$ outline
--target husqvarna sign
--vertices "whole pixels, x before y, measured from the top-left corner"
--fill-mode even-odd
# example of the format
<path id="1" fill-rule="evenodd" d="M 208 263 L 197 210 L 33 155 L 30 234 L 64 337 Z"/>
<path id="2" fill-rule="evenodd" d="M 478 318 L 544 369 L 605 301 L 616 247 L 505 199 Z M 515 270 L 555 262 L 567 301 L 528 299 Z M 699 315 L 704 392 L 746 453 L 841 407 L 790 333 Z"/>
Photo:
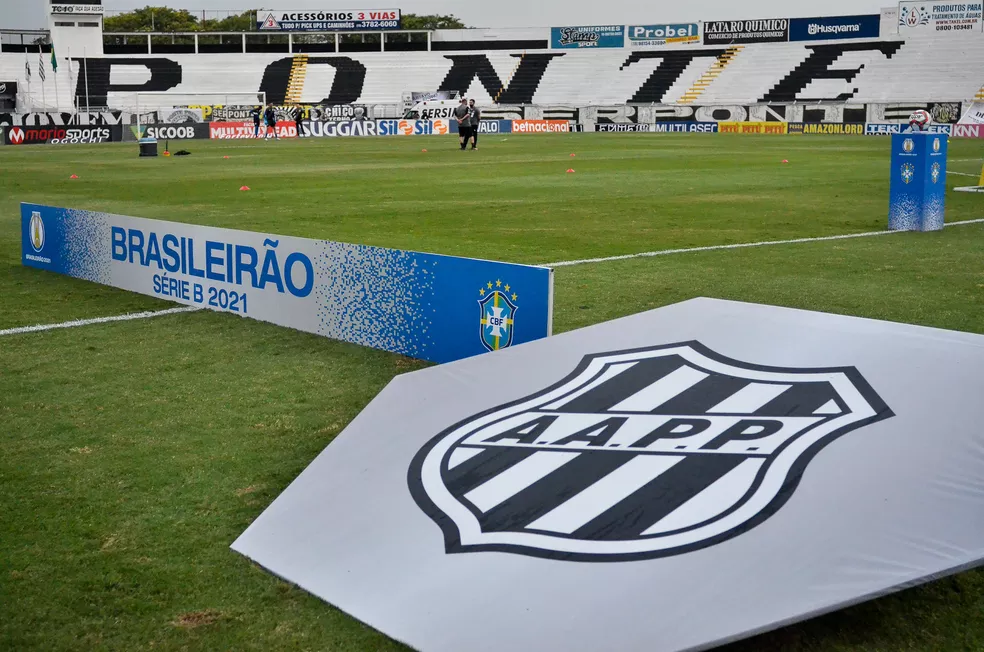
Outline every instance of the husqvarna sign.
<path id="1" fill-rule="evenodd" d="M 78 210 L 22 204 L 22 264 L 185 304 L 234 314 L 436 362 L 446 362 L 535 340 L 551 334 L 552 271 L 545 268 L 168 222 Z"/>

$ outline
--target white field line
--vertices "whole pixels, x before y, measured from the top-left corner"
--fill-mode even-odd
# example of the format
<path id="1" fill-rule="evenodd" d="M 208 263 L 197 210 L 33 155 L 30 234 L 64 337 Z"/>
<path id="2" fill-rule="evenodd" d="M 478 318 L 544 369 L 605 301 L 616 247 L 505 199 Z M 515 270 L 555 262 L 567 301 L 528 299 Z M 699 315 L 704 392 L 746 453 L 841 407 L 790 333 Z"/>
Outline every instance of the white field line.
<path id="1" fill-rule="evenodd" d="M 553 268 L 616 261 L 647 257 L 652 257 L 677 254 L 734 249 L 815 242 L 839 240 L 887 235 L 900 232 L 885 230 L 881 231 L 807 238 L 722 245 L 653 251 L 626 255 L 549 263 L 540 266 Z M 984 223 L 984 218 L 947 223 L 948 227 L 980 223 Z"/>
<path id="2" fill-rule="evenodd" d="M 897 233 L 893 231 L 877 231 L 851 234 L 773 241 L 735 244 L 655 251 L 609 257 L 559 262 L 541 265 L 545 267 L 561 267 L 676 254 L 767 246 L 827 241 L 879 236 Z M 55 324 L 40 325 L 0 330 L 0 336 L 42 332 L 57 329 L 71 328 L 89 325 L 145 319 L 168 315 L 194 312 L 202 309 L 197 307 L 182 307 L 153 312 L 134 313 L 116 316 L 73 321 Z M 947 227 L 971 224 L 984 223 L 984 218 L 947 223 Z"/>
<path id="3" fill-rule="evenodd" d="M 949 174 L 970 177 L 975 178 L 979 178 L 980 176 L 979 174 L 975 174 L 965 173 L 953 171 L 948 171 L 947 173 Z"/>
<path id="4" fill-rule="evenodd" d="M 31 326 L 0 330 L 0 336 L 42 332 L 52 330 L 107 323 L 128 321 L 151 318 L 168 315 L 194 312 L 202 309 L 197 307 L 182 307 L 159 311 L 134 313 L 116 316 L 71 321 L 62 323 Z"/>

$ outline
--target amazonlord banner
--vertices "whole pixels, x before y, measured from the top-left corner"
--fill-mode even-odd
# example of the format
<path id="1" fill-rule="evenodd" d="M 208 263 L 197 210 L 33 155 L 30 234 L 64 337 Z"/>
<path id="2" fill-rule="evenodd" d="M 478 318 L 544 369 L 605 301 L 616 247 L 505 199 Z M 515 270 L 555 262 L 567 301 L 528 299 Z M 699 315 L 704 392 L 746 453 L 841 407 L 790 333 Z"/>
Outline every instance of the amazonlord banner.
<path id="1" fill-rule="evenodd" d="M 319 335 L 443 363 L 550 336 L 553 280 L 552 269 L 186 224 L 22 203 L 22 264 L 180 303 L 244 316 Z"/>

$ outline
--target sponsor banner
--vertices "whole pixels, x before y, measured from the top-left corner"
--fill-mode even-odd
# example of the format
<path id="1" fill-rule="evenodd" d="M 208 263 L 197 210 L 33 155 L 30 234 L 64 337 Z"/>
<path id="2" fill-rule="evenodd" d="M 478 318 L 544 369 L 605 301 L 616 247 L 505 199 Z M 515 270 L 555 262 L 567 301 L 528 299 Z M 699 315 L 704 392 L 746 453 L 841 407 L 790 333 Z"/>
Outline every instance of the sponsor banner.
<path id="1" fill-rule="evenodd" d="M 235 314 L 337 339 L 442 363 L 537 340 L 551 334 L 552 270 L 544 268 L 192 225 L 22 203 L 22 264 L 184 304 Z"/>
<path id="2" fill-rule="evenodd" d="M 98 4 L 52 4 L 50 8 L 50 13 L 64 15 L 64 14 L 95 15 L 104 15 L 104 9 L 102 5 Z"/>
<path id="3" fill-rule="evenodd" d="M 816 134 L 839 135 L 865 135 L 865 123 L 788 123 L 788 134 Z"/>
<path id="4" fill-rule="evenodd" d="M 984 138 L 984 124 L 959 124 L 952 127 L 952 137 L 963 138 Z"/>
<path id="5" fill-rule="evenodd" d="M 0 81 L 0 98 L 11 98 L 16 97 L 17 93 L 17 82 L 11 81 L 6 82 Z"/>
<path id="6" fill-rule="evenodd" d="M 174 140 L 206 140 L 210 138 L 210 125 L 205 123 L 173 124 L 165 124 L 160 123 L 148 125 L 129 125 L 123 129 L 123 141 L 134 142 L 142 138 L 154 138 L 161 141 Z"/>
<path id="7" fill-rule="evenodd" d="M 302 120 L 337 121 L 366 119 L 369 113 L 368 107 L 363 105 L 344 104 L 346 105 L 304 105 L 298 106 L 281 105 L 273 107 L 279 120 L 290 121 L 294 120 L 294 111 L 300 107 Z M 248 105 L 228 106 L 218 105 L 190 106 L 185 109 L 200 112 L 204 119 L 210 122 L 252 122 L 252 112 L 256 105 Z"/>
<path id="8" fill-rule="evenodd" d="M 511 128 L 511 133 L 567 133 L 571 131 L 570 126 L 570 122 L 561 120 L 513 120 Z"/>
<path id="9" fill-rule="evenodd" d="M 257 30 L 262 31 L 362 31 L 397 30 L 401 28 L 401 11 L 397 9 L 362 9 L 342 11 L 330 10 L 319 11 L 310 10 L 257 10 Z"/>
<path id="10" fill-rule="evenodd" d="M 157 112 L 157 123 L 176 124 L 201 123 L 205 121 L 202 110 L 196 109 L 176 107 L 177 108 L 159 109 Z"/>
<path id="11" fill-rule="evenodd" d="M 599 123 L 595 125 L 595 132 L 623 133 L 632 132 L 663 133 L 718 133 L 718 123 L 698 122 L 663 122 L 653 124 L 623 123 Z"/>
<path id="12" fill-rule="evenodd" d="M 628 26 L 626 30 L 625 47 L 644 49 L 649 48 L 659 48 L 669 46 L 701 44 L 701 27 L 699 23 L 687 23 L 685 24 L 667 24 Z"/>
<path id="13" fill-rule="evenodd" d="M 789 20 L 789 41 L 807 41 L 853 39 L 878 38 L 880 34 L 881 15 L 865 15 L 830 17 L 796 18 Z"/>
<path id="14" fill-rule="evenodd" d="M 256 137 L 256 128 L 253 122 L 211 122 L 209 126 L 209 138 L 215 140 L 238 139 L 248 139 Z M 281 138 L 290 138 L 297 137 L 297 131 L 295 122 L 281 122 L 276 123 L 276 135 Z M 270 129 L 261 123 L 259 130 L 259 137 L 274 136 Z"/>
<path id="15" fill-rule="evenodd" d="M 551 28 L 551 47 L 555 49 L 590 48 L 602 47 L 609 48 L 621 48 L 625 46 L 625 25 L 610 25 L 605 26 L 555 27 Z"/>
<path id="16" fill-rule="evenodd" d="M 982 31 L 982 16 L 984 16 L 984 4 L 978 0 L 974 2 L 960 2 L 952 3 L 940 2 L 904 1 L 899 3 L 899 34 L 906 34 L 917 30 L 940 33 L 978 31 Z"/>
<path id="17" fill-rule="evenodd" d="M 50 144 L 54 145 L 67 144 L 93 144 L 109 142 L 121 142 L 123 134 L 121 126 L 44 127 L 21 127 L 17 126 L 4 128 L 4 144 L 12 145 Z"/>
<path id="18" fill-rule="evenodd" d="M 984 124 L 984 102 L 973 102 L 959 121 L 959 124 L 973 124 L 975 125 Z"/>
<path id="19" fill-rule="evenodd" d="M 718 127 L 719 133 L 760 134 L 788 134 L 788 123 L 780 122 L 719 122 Z"/>
<path id="20" fill-rule="evenodd" d="M 909 129 L 908 124 L 888 123 L 868 123 L 865 127 L 865 135 L 889 135 L 903 133 Z M 930 124 L 925 129 L 925 133 L 950 135 L 952 131 L 953 125 L 945 124 Z"/>
<path id="21" fill-rule="evenodd" d="M 961 102 L 946 102 L 944 103 L 920 103 L 898 104 L 874 104 L 870 106 L 867 122 L 876 123 L 897 121 L 907 124 L 912 113 L 918 110 L 928 111 L 934 122 L 952 124 L 957 123 L 961 116 Z"/>
<path id="22" fill-rule="evenodd" d="M 479 134 L 501 134 L 512 133 L 513 120 L 480 120 Z M 456 120 L 451 120 L 449 123 L 451 133 L 459 133 L 459 126 Z"/>
<path id="23" fill-rule="evenodd" d="M 780 42 L 788 41 L 789 35 L 789 19 L 767 19 L 763 20 L 704 21 L 703 41 L 705 45 L 722 45 L 747 43 Z"/>

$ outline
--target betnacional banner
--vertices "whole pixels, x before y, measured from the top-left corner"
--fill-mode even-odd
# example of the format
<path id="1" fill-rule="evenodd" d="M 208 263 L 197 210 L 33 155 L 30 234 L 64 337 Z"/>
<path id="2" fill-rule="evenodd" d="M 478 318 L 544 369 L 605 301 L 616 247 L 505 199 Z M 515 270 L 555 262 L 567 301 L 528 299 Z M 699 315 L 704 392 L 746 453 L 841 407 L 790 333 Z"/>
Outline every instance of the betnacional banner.
<path id="1" fill-rule="evenodd" d="M 551 47 L 555 49 L 592 48 L 600 47 L 613 48 L 621 48 L 625 46 L 625 25 L 611 25 L 607 26 L 551 27 Z"/>
<path id="2" fill-rule="evenodd" d="M 337 339 L 440 363 L 447 362 L 547 337 L 551 332 L 553 278 L 551 269 L 545 268 L 193 225 L 29 204 L 21 204 L 22 264 L 183 304 L 235 314 Z"/>
<path id="3" fill-rule="evenodd" d="M 788 123 L 780 122 L 719 122 L 718 127 L 718 133 L 759 134 L 788 134 Z"/>
<path id="4" fill-rule="evenodd" d="M 626 28 L 625 47 L 642 49 L 684 45 L 699 45 L 701 41 L 701 31 L 699 23 L 689 23 L 685 24 L 631 25 Z"/>
<path id="5" fill-rule="evenodd" d="M 570 122 L 565 120 L 513 120 L 511 133 L 569 133 L 571 130 Z"/>
<path id="6" fill-rule="evenodd" d="M 984 4 L 980 0 L 973 2 L 960 2 L 952 3 L 938 2 L 904 1 L 899 3 L 899 34 L 906 34 L 916 30 L 940 33 L 955 32 L 982 31 L 984 12 Z"/>
<path id="7" fill-rule="evenodd" d="M 271 32 L 338 31 L 362 31 L 397 30 L 401 28 L 401 11 L 397 9 L 363 9 L 340 11 L 332 9 L 321 11 L 310 9 L 306 10 L 257 10 L 257 30 Z"/>
<path id="8" fill-rule="evenodd" d="M 769 42 L 784 42 L 789 40 L 789 19 L 766 19 L 764 20 L 705 21 L 703 39 L 704 45 L 718 45 L 741 44 Z"/>
<path id="9" fill-rule="evenodd" d="M 789 41 L 809 41 L 855 39 L 879 38 L 880 32 L 881 15 L 865 15 L 830 17 L 802 18 L 794 18 L 789 21 Z"/>

